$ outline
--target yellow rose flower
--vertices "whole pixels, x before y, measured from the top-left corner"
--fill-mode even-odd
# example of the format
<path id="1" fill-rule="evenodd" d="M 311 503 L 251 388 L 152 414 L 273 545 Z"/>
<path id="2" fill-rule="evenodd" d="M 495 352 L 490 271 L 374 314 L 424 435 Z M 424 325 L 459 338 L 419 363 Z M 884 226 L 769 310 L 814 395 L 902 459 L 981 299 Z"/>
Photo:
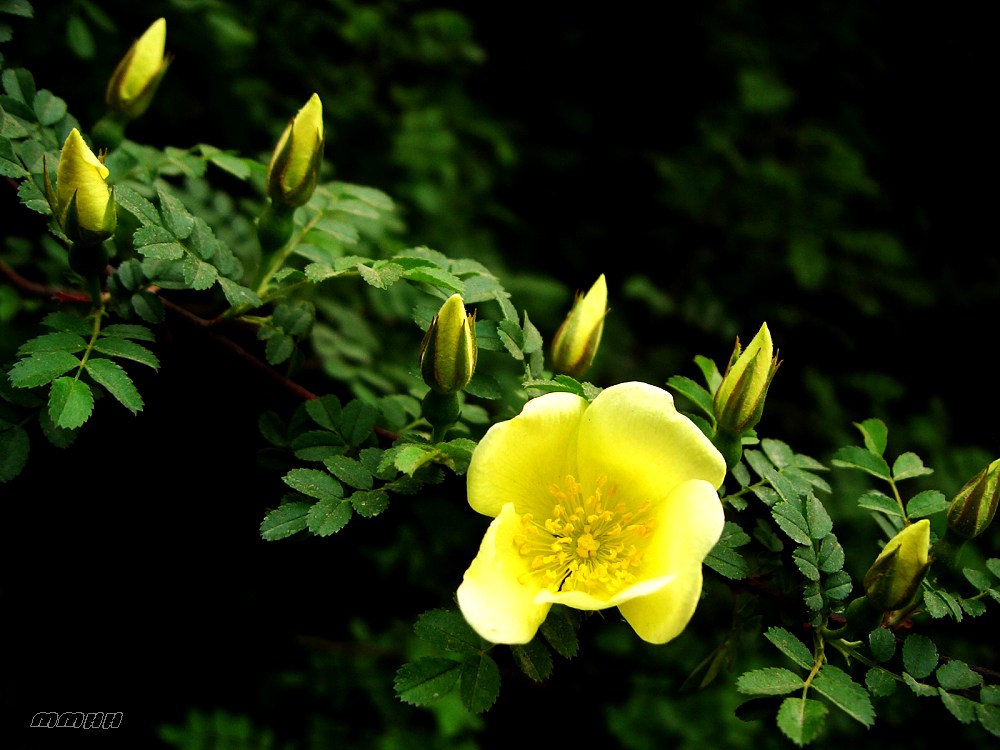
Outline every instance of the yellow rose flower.
<path id="1" fill-rule="evenodd" d="M 440 393 L 452 393 L 465 389 L 474 374 L 478 353 L 475 328 L 475 313 L 467 314 L 461 294 L 453 294 L 447 299 L 433 319 L 421 343 L 419 353 L 419 365 L 421 374 L 426 384 Z"/>
<path id="2" fill-rule="evenodd" d="M 570 312 L 554 336 L 552 348 L 553 367 L 557 371 L 575 378 L 582 376 L 591 365 L 598 349 L 603 331 L 605 317 L 608 311 L 607 302 L 607 288 L 605 276 L 602 274 L 586 294 L 577 294 Z"/>
<path id="3" fill-rule="evenodd" d="M 291 207 L 297 207 L 306 203 L 311 196 L 317 183 L 324 147 L 324 131 L 322 102 L 315 92 L 285 128 L 274 150 L 268 167 L 266 179 L 268 195 L 274 202 Z"/>
<path id="4" fill-rule="evenodd" d="M 78 130 L 74 127 L 70 132 L 63 145 L 57 170 L 55 195 L 57 221 L 64 232 L 72 241 L 94 242 L 103 240 L 111 236 L 115 227 L 115 211 L 110 188 L 106 182 L 109 170 L 87 145 Z"/>
<path id="5" fill-rule="evenodd" d="M 932 560 L 929 555 L 930 543 L 930 521 L 925 518 L 906 526 L 889 541 L 864 576 L 864 586 L 867 598 L 878 608 L 887 611 L 903 608 L 913 600 L 930 567 Z"/>
<path id="6" fill-rule="evenodd" d="M 753 428 L 760 420 L 768 388 L 780 363 L 774 354 L 772 341 L 768 327 L 765 322 L 745 350 L 741 350 L 738 339 L 734 352 L 714 399 L 714 409 L 719 429 L 737 435 Z"/>
<path id="7" fill-rule="evenodd" d="M 492 426 L 473 453 L 467 477 L 469 502 L 476 511 L 494 517 L 457 593 L 459 607 L 472 627 L 488 641 L 513 644 L 529 642 L 555 603 L 582 610 L 600 610 L 615 606 L 643 640 L 663 644 L 681 633 L 693 615 L 701 593 L 703 560 L 719 539 L 725 520 L 717 490 L 727 472 L 724 459 L 699 428 L 676 410 L 670 393 L 646 383 L 630 382 L 606 388 L 591 402 L 570 393 L 550 393 L 529 401 L 518 417 Z"/>
<path id="8" fill-rule="evenodd" d="M 119 63 L 109 81 L 106 91 L 106 102 L 110 109 L 129 119 L 137 118 L 149 107 L 156 90 L 172 59 L 169 55 L 165 54 L 166 32 L 166 22 L 163 17 L 152 23 L 141 37 L 136 40 Z"/>

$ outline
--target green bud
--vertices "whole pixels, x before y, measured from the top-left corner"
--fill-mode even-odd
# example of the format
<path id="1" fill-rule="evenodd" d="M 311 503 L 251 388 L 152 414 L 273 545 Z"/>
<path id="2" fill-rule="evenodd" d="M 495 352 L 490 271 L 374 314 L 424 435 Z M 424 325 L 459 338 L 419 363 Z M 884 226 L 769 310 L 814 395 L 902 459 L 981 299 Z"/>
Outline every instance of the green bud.
<path id="1" fill-rule="evenodd" d="M 74 127 L 65 140 L 61 153 L 57 173 L 55 194 L 49 197 L 55 199 L 54 211 L 59 225 L 65 235 L 74 243 L 97 244 L 109 238 L 114 232 L 117 222 L 115 205 L 111 189 L 106 182 L 109 172 L 101 159 L 96 156 L 83 139 L 78 130 Z"/>
<path id="2" fill-rule="evenodd" d="M 932 562 L 929 556 L 930 542 L 930 522 L 925 518 L 903 528 L 885 547 L 865 574 L 864 585 L 866 595 L 873 605 L 884 611 L 890 611 L 903 608 L 913 600 Z"/>
<path id="3" fill-rule="evenodd" d="M 478 354 L 475 329 L 475 313 L 467 314 L 461 295 L 453 294 L 444 303 L 432 321 L 421 343 L 419 351 L 419 365 L 422 378 L 434 391 L 444 394 L 460 391 L 467 386 L 475 370 Z"/>
<path id="4" fill-rule="evenodd" d="M 738 339 L 722 380 L 714 396 L 713 409 L 719 432 L 739 435 L 754 428 L 761 418 L 766 395 L 771 382 L 780 362 L 774 354 L 770 333 L 765 322 L 745 350 L 741 350 Z"/>
<path id="5" fill-rule="evenodd" d="M 599 346 L 603 331 L 604 319 L 608 311 L 607 304 L 607 286 L 603 273 L 585 295 L 577 293 L 572 308 L 553 338 L 552 353 L 553 370 L 575 378 L 581 377 L 591 365 Z"/>
<path id="6" fill-rule="evenodd" d="M 111 111 L 128 119 L 136 119 L 149 107 L 156 90 L 172 59 L 169 55 L 165 55 L 166 23 L 165 18 L 160 18 L 151 25 L 140 38 L 136 40 L 117 66 L 110 79 L 106 91 L 106 103 Z"/>
<path id="7" fill-rule="evenodd" d="M 272 154 L 266 177 L 267 194 L 274 203 L 292 207 L 304 205 L 309 199 L 317 186 L 324 146 L 324 131 L 321 99 L 314 93 L 303 108 L 289 122 Z"/>
<path id="8" fill-rule="evenodd" d="M 967 539 L 973 538 L 984 532 L 995 516 L 1000 498 L 1000 458 L 978 473 L 961 488 L 952 500 L 946 514 L 949 527 L 959 535 Z"/>

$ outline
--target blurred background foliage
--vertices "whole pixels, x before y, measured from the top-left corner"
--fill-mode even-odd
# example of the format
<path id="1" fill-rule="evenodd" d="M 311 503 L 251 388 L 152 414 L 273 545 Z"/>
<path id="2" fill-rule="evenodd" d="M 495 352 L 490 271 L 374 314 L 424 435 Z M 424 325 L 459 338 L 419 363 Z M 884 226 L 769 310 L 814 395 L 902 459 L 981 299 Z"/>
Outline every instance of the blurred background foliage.
<path id="1" fill-rule="evenodd" d="M 286 121 L 314 91 L 323 99 L 327 133 L 325 178 L 378 187 L 395 200 L 402 223 L 381 244 L 385 252 L 418 244 L 489 266 L 548 342 L 576 292 L 606 273 L 611 307 L 602 348 L 587 378 L 599 386 L 636 378 L 661 385 L 674 373 L 696 377 L 695 353 L 724 364 L 738 335 L 744 344 L 766 320 L 783 359 L 759 430 L 821 460 L 859 436 L 850 423 L 876 416 L 890 425 L 890 452 L 917 451 L 934 470 L 933 485 L 950 495 L 998 453 L 990 357 L 1000 279 L 985 161 L 995 142 L 986 84 L 995 61 L 984 21 L 972 5 L 923 10 L 856 1 L 771 4 L 724 0 L 665 8 L 628 2 L 588 9 L 572 4 L 226 0 L 47 0 L 35 4 L 33 20 L 15 19 L 4 61 L 33 71 L 37 84 L 64 98 L 85 130 L 103 114 L 106 79 L 128 45 L 157 17 L 166 16 L 173 63 L 148 113 L 129 127 L 128 138 L 160 147 L 208 144 L 265 161 Z M 122 541 L 117 520 L 85 546 L 64 529 L 48 540 L 87 556 L 95 570 L 114 577 L 132 555 L 146 562 L 153 592 L 139 596 L 150 641 L 123 636 L 145 667 L 128 666 L 127 680 L 173 668 L 162 739 L 174 747 L 212 747 L 209 737 L 228 736 L 229 747 L 404 747 L 493 747 L 487 727 L 522 725 L 525 716 L 542 715 L 552 692 L 526 682 L 503 690 L 500 704 L 482 718 L 467 717 L 455 700 L 423 712 L 399 703 L 381 680 L 412 635 L 398 615 L 445 603 L 433 567 L 434 503 L 462 501 L 461 483 L 447 484 L 392 531 L 377 522 L 352 528 L 351 548 L 340 538 L 272 543 L 262 551 L 255 526 L 270 497 L 247 497 L 246 488 L 275 480 L 253 465 L 258 411 L 292 406 L 260 390 L 249 415 L 221 382 L 183 395 L 188 413 L 215 408 L 226 419 L 217 436 L 179 425 L 167 453 L 180 471 L 196 471 L 220 445 L 242 462 L 236 474 L 198 479 L 203 528 L 166 503 L 137 512 L 147 490 L 109 477 L 102 514 L 156 530 L 153 549 L 166 555 L 179 537 L 190 545 L 162 570 L 139 538 Z M 737 724 L 723 730 L 695 716 L 732 714 L 733 689 L 677 696 L 679 686 L 712 644 L 693 633 L 666 649 L 650 649 L 610 622 L 588 632 L 582 658 L 556 666 L 560 704 L 596 711 L 585 736 L 613 735 L 621 746 L 785 746 L 770 726 Z M 237 247 L 251 238 L 252 226 L 234 207 L 260 203 L 251 185 L 216 174 L 228 194 L 188 192 L 222 237 Z M 380 598 L 365 576 L 344 582 L 368 536 L 381 548 L 362 563 L 413 586 L 403 601 L 356 618 L 352 602 Z M 32 220 L 7 190 L 2 215 L 8 253 L 32 253 Z M 148 383 L 148 401 L 170 403 L 198 366 L 188 363 Z M 23 323 L 8 290 L 0 286 L 0 321 L 13 332 Z M 141 417 L 112 417 L 110 428 L 154 439 Z M 140 442 L 115 446 L 115 466 L 144 460 Z M 460 561 L 479 526 L 447 531 Z M 62 580 L 67 572 L 40 553 L 24 559 Z M 372 351 L 379 334 L 359 319 L 352 327 Z M 722 606 L 698 614 L 702 623 L 729 618 Z M 830 508 L 837 523 L 852 519 L 852 506 Z M 76 470 L 92 476 L 93 457 L 81 456 Z M 41 479 L 41 467 L 30 465 L 22 486 Z M 0 342 L 5 360 L 22 337 Z M 852 477 L 831 478 L 849 497 Z M 399 534 L 395 554 L 378 535 Z M 66 518 L 84 523 L 85 508 L 73 507 Z M 210 580 L 193 586 L 189 578 L 206 570 Z M 606 677 L 609 658 L 622 679 Z M 171 645 L 172 627 L 187 635 Z"/>

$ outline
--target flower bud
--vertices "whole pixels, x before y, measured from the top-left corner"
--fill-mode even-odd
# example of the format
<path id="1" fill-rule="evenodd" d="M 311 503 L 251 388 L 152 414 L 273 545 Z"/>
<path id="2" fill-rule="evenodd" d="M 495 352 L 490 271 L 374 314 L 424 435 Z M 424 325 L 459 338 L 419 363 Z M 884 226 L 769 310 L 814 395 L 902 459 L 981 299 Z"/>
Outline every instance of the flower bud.
<path id="1" fill-rule="evenodd" d="M 475 370 L 478 354 L 475 329 L 475 313 L 467 314 L 461 295 L 455 293 L 447 299 L 433 319 L 420 346 L 419 355 L 420 372 L 425 382 L 435 391 L 445 394 L 460 391 L 467 386 Z"/>
<path id="2" fill-rule="evenodd" d="M 106 103 L 112 111 L 123 116 L 127 119 L 134 119 L 140 116 L 149 106 L 157 88 L 169 65 L 172 58 L 165 54 L 166 22 L 164 18 L 159 18 L 133 44 L 117 66 L 109 81 L 106 92 Z"/>
<path id="3" fill-rule="evenodd" d="M 274 151 L 267 171 L 266 182 L 268 195 L 274 203 L 290 207 L 300 207 L 309 200 L 317 184 L 324 149 L 324 131 L 321 99 L 314 93 L 303 108 L 299 111 L 286 127 Z"/>
<path id="4" fill-rule="evenodd" d="M 739 435 L 753 428 L 760 421 L 766 395 L 772 379 L 780 363 L 774 353 L 770 334 L 765 322 L 745 350 L 741 351 L 738 338 L 723 379 L 715 394 L 713 408 L 719 431 L 735 435 Z"/>
<path id="5" fill-rule="evenodd" d="M 70 132 L 63 146 L 57 170 L 55 198 L 55 211 L 58 224 L 66 236 L 74 243 L 95 244 L 103 241 L 113 234 L 116 224 L 116 211 L 110 188 L 105 181 L 109 174 L 109 170 L 84 141 L 78 130 L 74 128 Z"/>
<path id="6" fill-rule="evenodd" d="M 930 539 L 930 522 L 925 518 L 903 528 L 885 547 L 865 574 L 864 585 L 866 595 L 872 604 L 884 611 L 898 610 L 911 602 L 924 578 L 932 561 L 929 557 Z"/>
<path id="7" fill-rule="evenodd" d="M 598 349 L 603 330 L 604 319 L 608 311 L 607 304 L 607 286 L 603 273 L 585 295 L 577 294 L 572 307 L 566 318 L 555 334 L 552 346 L 552 357 L 554 370 L 575 378 L 582 376 L 590 366 Z"/>
<path id="8" fill-rule="evenodd" d="M 980 535 L 990 524 L 995 516 L 1000 498 L 1000 458 L 978 473 L 961 488 L 952 500 L 946 514 L 949 527 L 963 538 L 970 539 Z"/>

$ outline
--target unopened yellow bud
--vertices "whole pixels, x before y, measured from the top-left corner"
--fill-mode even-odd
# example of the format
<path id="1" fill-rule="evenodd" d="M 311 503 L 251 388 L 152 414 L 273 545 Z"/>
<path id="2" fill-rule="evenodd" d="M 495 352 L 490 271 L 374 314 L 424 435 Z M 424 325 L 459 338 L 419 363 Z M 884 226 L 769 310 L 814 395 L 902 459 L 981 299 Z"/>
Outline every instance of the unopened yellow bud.
<path id="1" fill-rule="evenodd" d="M 964 538 L 970 539 L 982 534 L 994 519 L 1000 500 L 1000 458 L 978 473 L 961 488 L 951 502 L 947 512 L 947 520 L 950 528 Z"/>
<path id="2" fill-rule="evenodd" d="M 583 375 L 592 363 L 598 349 L 603 331 L 604 320 L 607 313 L 607 288 L 605 276 L 602 274 L 585 295 L 577 294 L 571 310 L 553 338 L 552 352 L 553 370 L 577 378 Z"/>
<path id="3" fill-rule="evenodd" d="M 925 518 L 903 528 L 885 547 L 868 570 L 864 578 L 865 595 L 873 605 L 884 611 L 896 610 L 904 607 L 912 601 L 922 582 L 932 561 L 929 557 L 930 541 L 930 522 Z"/>
<path id="4" fill-rule="evenodd" d="M 465 388 L 471 379 L 476 366 L 478 354 L 475 329 L 475 313 L 467 314 L 461 295 L 455 293 L 447 299 L 433 319 L 422 341 L 419 352 L 420 373 L 426 384 L 439 393 L 454 393 Z"/>
<path id="5" fill-rule="evenodd" d="M 267 172 L 266 182 L 268 195 L 274 203 L 289 207 L 301 206 L 309 200 L 316 186 L 323 155 L 324 135 L 322 104 L 318 95 L 314 93 L 303 108 L 292 119 L 285 129 L 272 155 Z"/>
<path id="6" fill-rule="evenodd" d="M 57 171 L 55 196 L 56 202 L 55 209 L 58 225 L 71 241 L 91 244 L 103 241 L 113 234 L 116 224 L 115 205 L 106 179 L 110 171 L 85 142 L 78 130 L 73 128 L 63 144 Z"/>
<path id="7" fill-rule="evenodd" d="M 156 90 L 172 59 L 169 55 L 165 55 L 166 22 L 163 17 L 154 22 L 133 44 L 117 66 L 109 81 L 106 93 L 106 103 L 111 110 L 129 119 L 134 119 L 141 115 L 149 107 Z"/>
<path id="8" fill-rule="evenodd" d="M 753 428 L 760 421 L 768 388 L 780 363 L 774 353 L 770 334 L 765 322 L 745 350 L 741 350 L 738 339 L 721 383 L 714 397 L 713 409 L 719 431 L 735 435 L 739 435 Z"/>

